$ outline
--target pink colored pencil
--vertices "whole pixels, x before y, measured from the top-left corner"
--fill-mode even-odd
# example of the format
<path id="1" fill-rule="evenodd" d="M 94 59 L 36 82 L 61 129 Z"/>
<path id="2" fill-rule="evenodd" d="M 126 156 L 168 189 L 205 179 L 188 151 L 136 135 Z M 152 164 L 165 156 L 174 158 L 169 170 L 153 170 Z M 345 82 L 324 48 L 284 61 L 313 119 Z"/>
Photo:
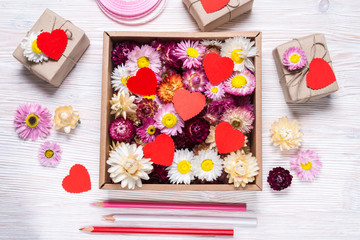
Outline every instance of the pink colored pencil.
<path id="1" fill-rule="evenodd" d="M 91 203 L 91 205 L 107 208 L 130 208 L 153 209 L 170 209 L 193 210 L 204 210 L 209 211 L 207 210 L 226 211 L 246 211 L 246 204 L 240 203 L 242 204 L 219 204 L 197 203 L 181 203 L 159 202 L 119 202 L 105 201 L 103 202 Z"/>

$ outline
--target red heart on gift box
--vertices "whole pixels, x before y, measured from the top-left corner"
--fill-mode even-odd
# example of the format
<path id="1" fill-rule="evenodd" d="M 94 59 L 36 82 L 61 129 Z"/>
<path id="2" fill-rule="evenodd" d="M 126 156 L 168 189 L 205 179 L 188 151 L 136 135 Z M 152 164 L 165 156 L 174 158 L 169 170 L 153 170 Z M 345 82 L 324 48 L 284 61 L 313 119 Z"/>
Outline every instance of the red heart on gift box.
<path id="1" fill-rule="evenodd" d="M 64 178 L 62 182 L 62 186 L 64 190 L 70 193 L 80 193 L 85 192 L 91 190 L 91 185 L 90 176 L 87 170 L 83 165 L 79 164 L 74 164 L 71 168 L 68 175 Z"/>
<path id="2" fill-rule="evenodd" d="M 157 82 L 156 76 L 154 72 L 149 68 L 143 67 L 145 68 L 141 68 L 137 71 L 136 76 L 130 77 L 127 82 L 127 86 L 129 90 L 133 93 L 140 95 L 154 95 L 156 94 Z"/>
<path id="3" fill-rule="evenodd" d="M 190 93 L 188 90 L 182 89 L 178 89 L 180 90 L 175 91 L 173 98 L 174 107 L 184 121 L 188 120 L 197 115 L 202 111 L 205 106 L 206 100 L 204 95 L 199 92 Z"/>
<path id="4" fill-rule="evenodd" d="M 174 143 L 171 137 L 165 134 L 160 134 L 162 135 L 157 136 L 154 142 L 148 143 L 147 143 L 143 149 L 144 156 L 147 158 L 150 158 L 153 163 L 166 166 L 170 166 L 172 164 L 174 156 L 175 148 Z"/>
<path id="5" fill-rule="evenodd" d="M 207 14 L 208 13 L 212 13 L 219 10 L 223 8 L 227 5 L 230 0 L 201 0 L 201 3 L 203 7 Z"/>
<path id="6" fill-rule="evenodd" d="M 336 81 L 336 78 L 334 73 L 331 67 L 324 59 L 320 58 L 314 58 L 311 62 L 309 66 L 309 71 L 306 76 L 306 80 L 307 86 L 308 87 L 315 90 L 321 89 L 331 84 Z"/>
<path id="7" fill-rule="evenodd" d="M 37 36 L 37 47 L 46 55 L 51 58 L 55 60 L 58 60 L 62 55 L 66 48 L 68 39 L 66 34 L 64 30 L 60 29 L 56 29 L 51 32 L 51 33 L 47 32 L 43 32 Z"/>
<path id="8" fill-rule="evenodd" d="M 239 149 L 244 145 L 245 141 L 245 137 L 242 132 L 233 128 L 231 124 L 227 122 L 221 122 L 216 126 L 215 131 L 215 140 L 217 148 L 219 153 L 228 153 L 233 152 Z"/>
<path id="9" fill-rule="evenodd" d="M 214 53 L 210 53 L 205 56 L 205 58 L 203 62 L 204 69 L 207 76 L 212 85 L 216 85 L 222 82 L 228 78 L 233 73 L 234 63 L 230 58 L 226 57 L 220 57 L 218 54 Z"/>

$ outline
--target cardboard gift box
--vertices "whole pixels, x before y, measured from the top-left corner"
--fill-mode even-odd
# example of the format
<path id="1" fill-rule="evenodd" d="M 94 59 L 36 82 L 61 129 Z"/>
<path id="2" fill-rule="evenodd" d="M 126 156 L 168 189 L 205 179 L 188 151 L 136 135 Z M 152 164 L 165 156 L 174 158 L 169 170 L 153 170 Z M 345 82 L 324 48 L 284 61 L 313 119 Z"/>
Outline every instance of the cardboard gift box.
<path id="1" fill-rule="evenodd" d="M 307 86 L 307 75 L 309 71 L 309 65 L 314 58 L 322 58 L 329 64 L 332 70 L 332 64 L 329 52 L 326 43 L 325 36 L 322 34 L 314 34 L 306 37 L 293 40 L 279 46 L 273 50 L 273 55 L 282 88 L 286 102 L 291 103 L 303 103 L 324 97 L 338 90 L 338 85 L 336 81 L 320 89 L 313 89 Z M 302 69 L 291 71 L 288 68 L 282 64 L 283 56 L 286 50 L 291 47 L 300 47 L 306 53 L 307 63 Z"/>
<path id="2" fill-rule="evenodd" d="M 112 97 L 113 91 L 111 84 L 111 76 L 114 66 L 111 59 L 114 44 L 119 41 L 129 40 L 133 40 L 141 44 L 150 43 L 151 40 L 160 39 L 163 41 L 169 41 L 173 40 L 178 41 L 183 39 L 200 40 L 204 39 L 215 40 L 224 40 L 232 37 L 241 35 L 255 41 L 255 45 L 258 50 L 258 54 L 254 59 L 256 83 L 256 88 L 254 92 L 251 96 L 254 104 L 254 112 L 255 118 L 253 131 L 250 133 L 249 142 L 252 153 L 257 159 L 259 167 L 259 172 L 254 182 L 247 184 L 245 188 L 241 187 L 237 188 L 232 184 L 192 184 L 188 185 L 180 184 L 146 184 L 145 182 L 141 188 L 135 187 L 136 190 L 179 190 L 189 191 L 193 190 L 204 191 L 222 191 L 243 190 L 262 191 L 262 142 L 261 81 L 261 32 L 227 32 L 205 33 L 161 32 L 104 32 L 103 39 L 103 62 L 102 85 L 101 129 L 100 136 L 100 145 L 99 188 L 110 190 L 127 190 L 122 188 L 120 184 L 113 183 L 108 172 L 109 165 L 106 162 L 109 156 L 111 140 L 108 132 L 110 123 L 114 120 L 114 115 L 110 115 L 110 105 L 109 101 Z"/>
<path id="3" fill-rule="evenodd" d="M 70 34 L 68 38 L 67 45 L 61 57 L 56 61 L 49 58 L 49 60 L 39 63 L 35 63 L 27 60 L 23 53 L 20 43 L 12 55 L 35 75 L 49 83 L 57 87 L 61 85 L 62 82 L 70 72 L 88 47 L 90 43 L 89 40 L 84 31 L 77 27 L 68 20 L 65 19 L 48 9 L 47 8 L 38 20 L 28 33 L 35 32 L 50 32 L 55 29 L 62 29 Z"/>
<path id="4" fill-rule="evenodd" d="M 209 0 L 208 1 L 194 0 L 182 0 L 189 12 L 193 17 L 202 31 L 210 31 L 228 22 L 244 13 L 251 11 L 254 0 L 228 0 L 227 2 L 217 0 L 213 1 Z"/>

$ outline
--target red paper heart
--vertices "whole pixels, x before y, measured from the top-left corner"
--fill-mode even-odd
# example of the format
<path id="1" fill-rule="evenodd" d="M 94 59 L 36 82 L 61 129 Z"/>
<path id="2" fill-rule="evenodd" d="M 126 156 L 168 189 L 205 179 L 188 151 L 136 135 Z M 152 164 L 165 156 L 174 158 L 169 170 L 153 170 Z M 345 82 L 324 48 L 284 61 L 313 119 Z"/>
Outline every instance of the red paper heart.
<path id="1" fill-rule="evenodd" d="M 242 132 L 233 128 L 231 124 L 227 122 L 221 122 L 216 126 L 215 131 L 215 140 L 217 148 L 219 153 L 228 153 L 233 152 L 239 149 L 244 145 L 245 141 L 245 137 Z"/>
<path id="2" fill-rule="evenodd" d="M 132 92 L 139 95 L 154 95 L 156 94 L 157 82 L 156 76 L 154 72 L 149 68 L 143 67 L 145 68 L 141 68 L 137 71 L 136 76 L 134 76 L 128 79 L 127 84 L 128 89 Z"/>
<path id="3" fill-rule="evenodd" d="M 154 142 L 148 143 L 147 143 L 143 149 L 144 156 L 147 158 L 150 158 L 153 163 L 166 166 L 170 166 L 172 164 L 174 156 L 175 148 L 174 143 L 171 137 L 165 134 L 160 134 L 162 135 L 157 136 Z"/>
<path id="4" fill-rule="evenodd" d="M 52 33 L 46 32 L 42 32 L 37 38 L 37 47 L 46 55 L 51 58 L 55 60 L 58 60 L 62 55 L 66 48 L 68 39 L 66 34 L 64 30 L 60 29 L 56 29 L 51 32 Z"/>
<path id="5" fill-rule="evenodd" d="M 184 121 L 188 120 L 197 115 L 202 111 L 205 106 L 206 102 L 205 96 L 199 92 L 190 93 L 188 90 L 183 89 L 179 89 L 174 93 L 173 100 L 174 106 L 176 110 L 180 116 Z"/>
<path id="6" fill-rule="evenodd" d="M 336 81 L 336 78 L 334 73 L 331 67 L 330 66 L 324 59 L 320 58 L 314 58 L 311 62 L 309 66 L 309 71 L 306 76 L 307 87 L 308 87 L 315 90 L 321 89 L 331 84 Z"/>
<path id="7" fill-rule="evenodd" d="M 227 5 L 230 0 L 201 0 L 201 3 L 204 9 L 207 13 L 212 13 L 219 10 L 223 8 Z"/>
<path id="8" fill-rule="evenodd" d="M 83 165 L 79 164 L 74 164 L 71 168 L 68 175 L 64 178 L 62 182 L 62 186 L 64 190 L 70 193 L 80 193 L 85 192 L 91 190 L 91 185 L 90 176 L 87 170 Z"/>
<path id="9" fill-rule="evenodd" d="M 212 85 L 216 85 L 222 82 L 231 76 L 232 72 L 233 74 L 234 63 L 230 58 L 226 57 L 220 57 L 218 54 L 214 53 L 210 53 L 206 55 L 206 56 L 203 63 L 204 69 L 207 76 Z"/>

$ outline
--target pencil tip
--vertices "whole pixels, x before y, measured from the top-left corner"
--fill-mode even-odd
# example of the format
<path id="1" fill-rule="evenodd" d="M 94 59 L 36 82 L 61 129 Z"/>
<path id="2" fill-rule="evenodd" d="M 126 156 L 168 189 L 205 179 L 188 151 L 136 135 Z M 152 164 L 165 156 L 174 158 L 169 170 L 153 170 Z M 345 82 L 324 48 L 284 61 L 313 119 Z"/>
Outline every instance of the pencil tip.
<path id="1" fill-rule="evenodd" d="M 104 220 L 112 221 L 115 221 L 115 218 L 112 216 L 106 216 L 105 215 Z"/>
<path id="2" fill-rule="evenodd" d="M 78 230 L 82 231 L 91 232 L 95 229 L 92 227 L 88 227 L 86 228 L 81 228 Z"/>
<path id="3" fill-rule="evenodd" d="M 82 231 L 86 228 L 81 228 L 78 230 Z"/>
<path id="4" fill-rule="evenodd" d="M 101 207 L 104 207 L 104 202 L 98 202 L 94 203 L 90 203 L 90 205 Z"/>

